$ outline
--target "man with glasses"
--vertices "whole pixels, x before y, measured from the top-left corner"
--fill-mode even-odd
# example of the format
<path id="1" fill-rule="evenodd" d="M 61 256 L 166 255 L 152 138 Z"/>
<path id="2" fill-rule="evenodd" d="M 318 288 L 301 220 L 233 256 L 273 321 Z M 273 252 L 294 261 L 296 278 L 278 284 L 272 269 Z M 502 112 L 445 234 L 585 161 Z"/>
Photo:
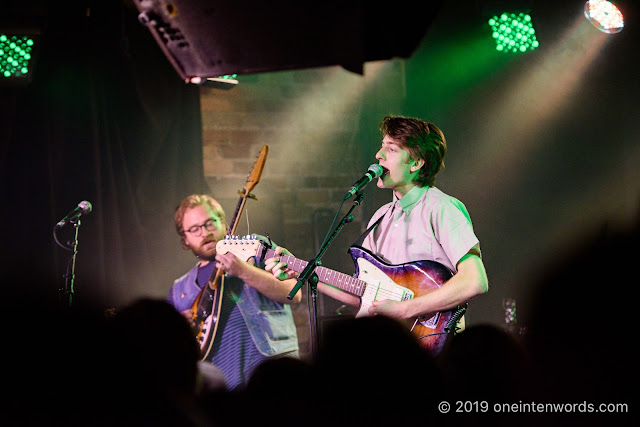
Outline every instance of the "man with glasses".
<path id="1" fill-rule="evenodd" d="M 224 211 L 218 202 L 210 196 L 194 194 L 185 198 L 176 209 L 174 217 L 175 226 L 185 250 L 191 250 L 199 260 L 192 269 L 175 281 L 169 293 L 168 301 L 190 321 L 195 317 L 191 307 L 203 288 L 218 268 L 226 273 L 220 311 L 217 316 L 217 329 L 211 350 L 206 359 L 223 373 L 227 389 L 232 390 L 243 387 L 256 366 L 265 359 L 277 356 L 298 356 L 298 342 L 290 304 L 301 302 L 300 292 L 290 301 L 287 296 L 295 284 L 295 280 L 281 281 L 265 270 L 238 258 L 232 253 L 216 254 L 216 243 L 225 236 L 227 229 Z"/>

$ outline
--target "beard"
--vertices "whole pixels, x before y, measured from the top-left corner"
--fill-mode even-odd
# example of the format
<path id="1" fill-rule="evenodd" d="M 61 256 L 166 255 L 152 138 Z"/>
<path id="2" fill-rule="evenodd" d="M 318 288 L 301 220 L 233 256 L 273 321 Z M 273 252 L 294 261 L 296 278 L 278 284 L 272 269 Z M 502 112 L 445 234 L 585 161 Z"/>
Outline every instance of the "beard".
<path id="1" fill-rule="evenodd" d="M 202 241 L 197 247 L 191 246 L 190 247 L 195 256 L 203 260 L 211 261 L 215 260 L 216 250 L 216 246 L 217 240 L 213 238 L 209 238 Z"/>

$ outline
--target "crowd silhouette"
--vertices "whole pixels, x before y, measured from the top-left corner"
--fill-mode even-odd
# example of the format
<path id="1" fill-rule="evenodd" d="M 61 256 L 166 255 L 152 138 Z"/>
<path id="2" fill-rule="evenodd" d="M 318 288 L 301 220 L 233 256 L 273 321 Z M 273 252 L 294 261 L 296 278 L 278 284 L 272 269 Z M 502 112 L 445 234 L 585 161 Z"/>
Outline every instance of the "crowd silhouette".
<path id="1" fill-rule="evenodd" d="M 13 303 L 3 313 L 5 343 L 3 387 L 8 396 L 3 399 L 3 425 L 138 425 L 225 426 L 239 423 L 266 426 L 304 425 L 308 426 L 345 425 L 355 426 L 418 425 L 440 422 L 456 425 L 478 422 L 496 425 L 579 425 L 626 424 L 636 404 L 630 391 L 633 384 L 632 303 L 630 293 L 638 282 L 633 270 L 634 248 L 640 237 L 637 226 L 630 230 L 602 229 L 547 265 L 529 284 L 534 290 L 525 335 L 517 335 L 498 325 L 475 325 L 452 337 L 438 357 L 424 351 L 402 324 L 381 316 L 337 321 L 323 329 L 321 344 L 311 361 L 284 357 L 269 360 L 257 367 L 245 389 L 225 390 L 199 362 L 199 351 L 187 321 L 162 299 L 142 298 L 107 316 L 102 307 L 69 308 L 19 292 L 8 296 Z M 570 412 L 522 411 L 523 404 L 572 404 Z M 627 404 L 607 414 L 597 409 L 600 404 Z M 488 402 L 486 413 L 480 406 L 463 408 L 458 402 Z M 493 404 L 516 404 L 515 410 L 495 412 Z M 450 413 L 443 413 L 438 404 L 449 401 Z M 597 405 L 589 412 L 587 404 Z"/>

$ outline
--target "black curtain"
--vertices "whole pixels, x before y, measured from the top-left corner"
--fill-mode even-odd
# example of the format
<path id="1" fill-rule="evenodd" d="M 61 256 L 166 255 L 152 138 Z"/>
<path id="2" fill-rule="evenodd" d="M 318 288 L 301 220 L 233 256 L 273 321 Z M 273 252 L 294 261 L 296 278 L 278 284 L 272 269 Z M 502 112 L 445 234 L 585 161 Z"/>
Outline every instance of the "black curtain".
<path id="1" fill-rule="evenodd" d="M 172 219 L 175 206 L 188 193 L 208 191 L 203 174 L 199 88 L 182 82 L 145 27 L 137 21 L 137 11 L 125 2 L 71 2 L 49 4 L 32 82 L 24 87 L 0 87 L 0 199 L 2 203 L 2 246 L 0 250 L 3 289 L 58 300 L 62 290 L 74 282 L 73 304 L 89 303 L 112 307 L 143 295 L 164 295 L 174 278 L 185 271 L 184 264 L 173 262 L 180 250 Z M 82 218 L 78 231 L 78 250 L 73 281 L 64 277 L 72 253 L 54 242 L 54 225 L 83 199 L 94 206 L 90 214 Z M 68 226 L 58 230 L 57 235 L 63 243 L 73 240 L 75 229 Z"/>

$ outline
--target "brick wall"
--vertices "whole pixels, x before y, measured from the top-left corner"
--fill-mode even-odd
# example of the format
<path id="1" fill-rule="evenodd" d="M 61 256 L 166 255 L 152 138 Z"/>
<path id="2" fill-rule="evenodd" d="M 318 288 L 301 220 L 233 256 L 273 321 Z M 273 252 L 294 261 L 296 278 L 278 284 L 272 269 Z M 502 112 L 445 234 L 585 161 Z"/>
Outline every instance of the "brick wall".
<path id="1" fill-rule="evenodd" d="M 385 114 L 396 113 L 404 98 L 404 63 L 398 60 L 366 64 L 364 75 L 357 75 L 338 67 L 266 73 L 239 77 L 239 85 L 228 90 L 201 87 L 204 170 L 212 195 L 221 202 L 230 220 L 239 199 L 237 191 L 242 188 L 263 145 L 268 145 L 269 151 L 263 174 L 253 193 L 258 200 L 247 200 L 245 214 L 239 222 L 237 234 L 257 233 L 268 234 L 277 243 L 288 248 L 300 259 L 313 259 L 347 190 L 365 172 L 368 165 L 375 161 L 374 155 L 380 140 L 376 125 Z M 323 258 L 323 265 L 349 274 L 353 272 L 353 263 L 346 253 L 347 246 L 360 235 L 371 213 L 356 207 L 354 222 L 345 226 Z M 303 358 L 309 354 L 307 289 L 305 285 L 300 291 L 303 295 L 303 303 L 294 307 Z M 321 318 L 334 316 L 341 305 L 319 294 L 317 311 Z M 342 210 L 339 219 L 346 213 L 352 203 L 348 202 Z"/>

